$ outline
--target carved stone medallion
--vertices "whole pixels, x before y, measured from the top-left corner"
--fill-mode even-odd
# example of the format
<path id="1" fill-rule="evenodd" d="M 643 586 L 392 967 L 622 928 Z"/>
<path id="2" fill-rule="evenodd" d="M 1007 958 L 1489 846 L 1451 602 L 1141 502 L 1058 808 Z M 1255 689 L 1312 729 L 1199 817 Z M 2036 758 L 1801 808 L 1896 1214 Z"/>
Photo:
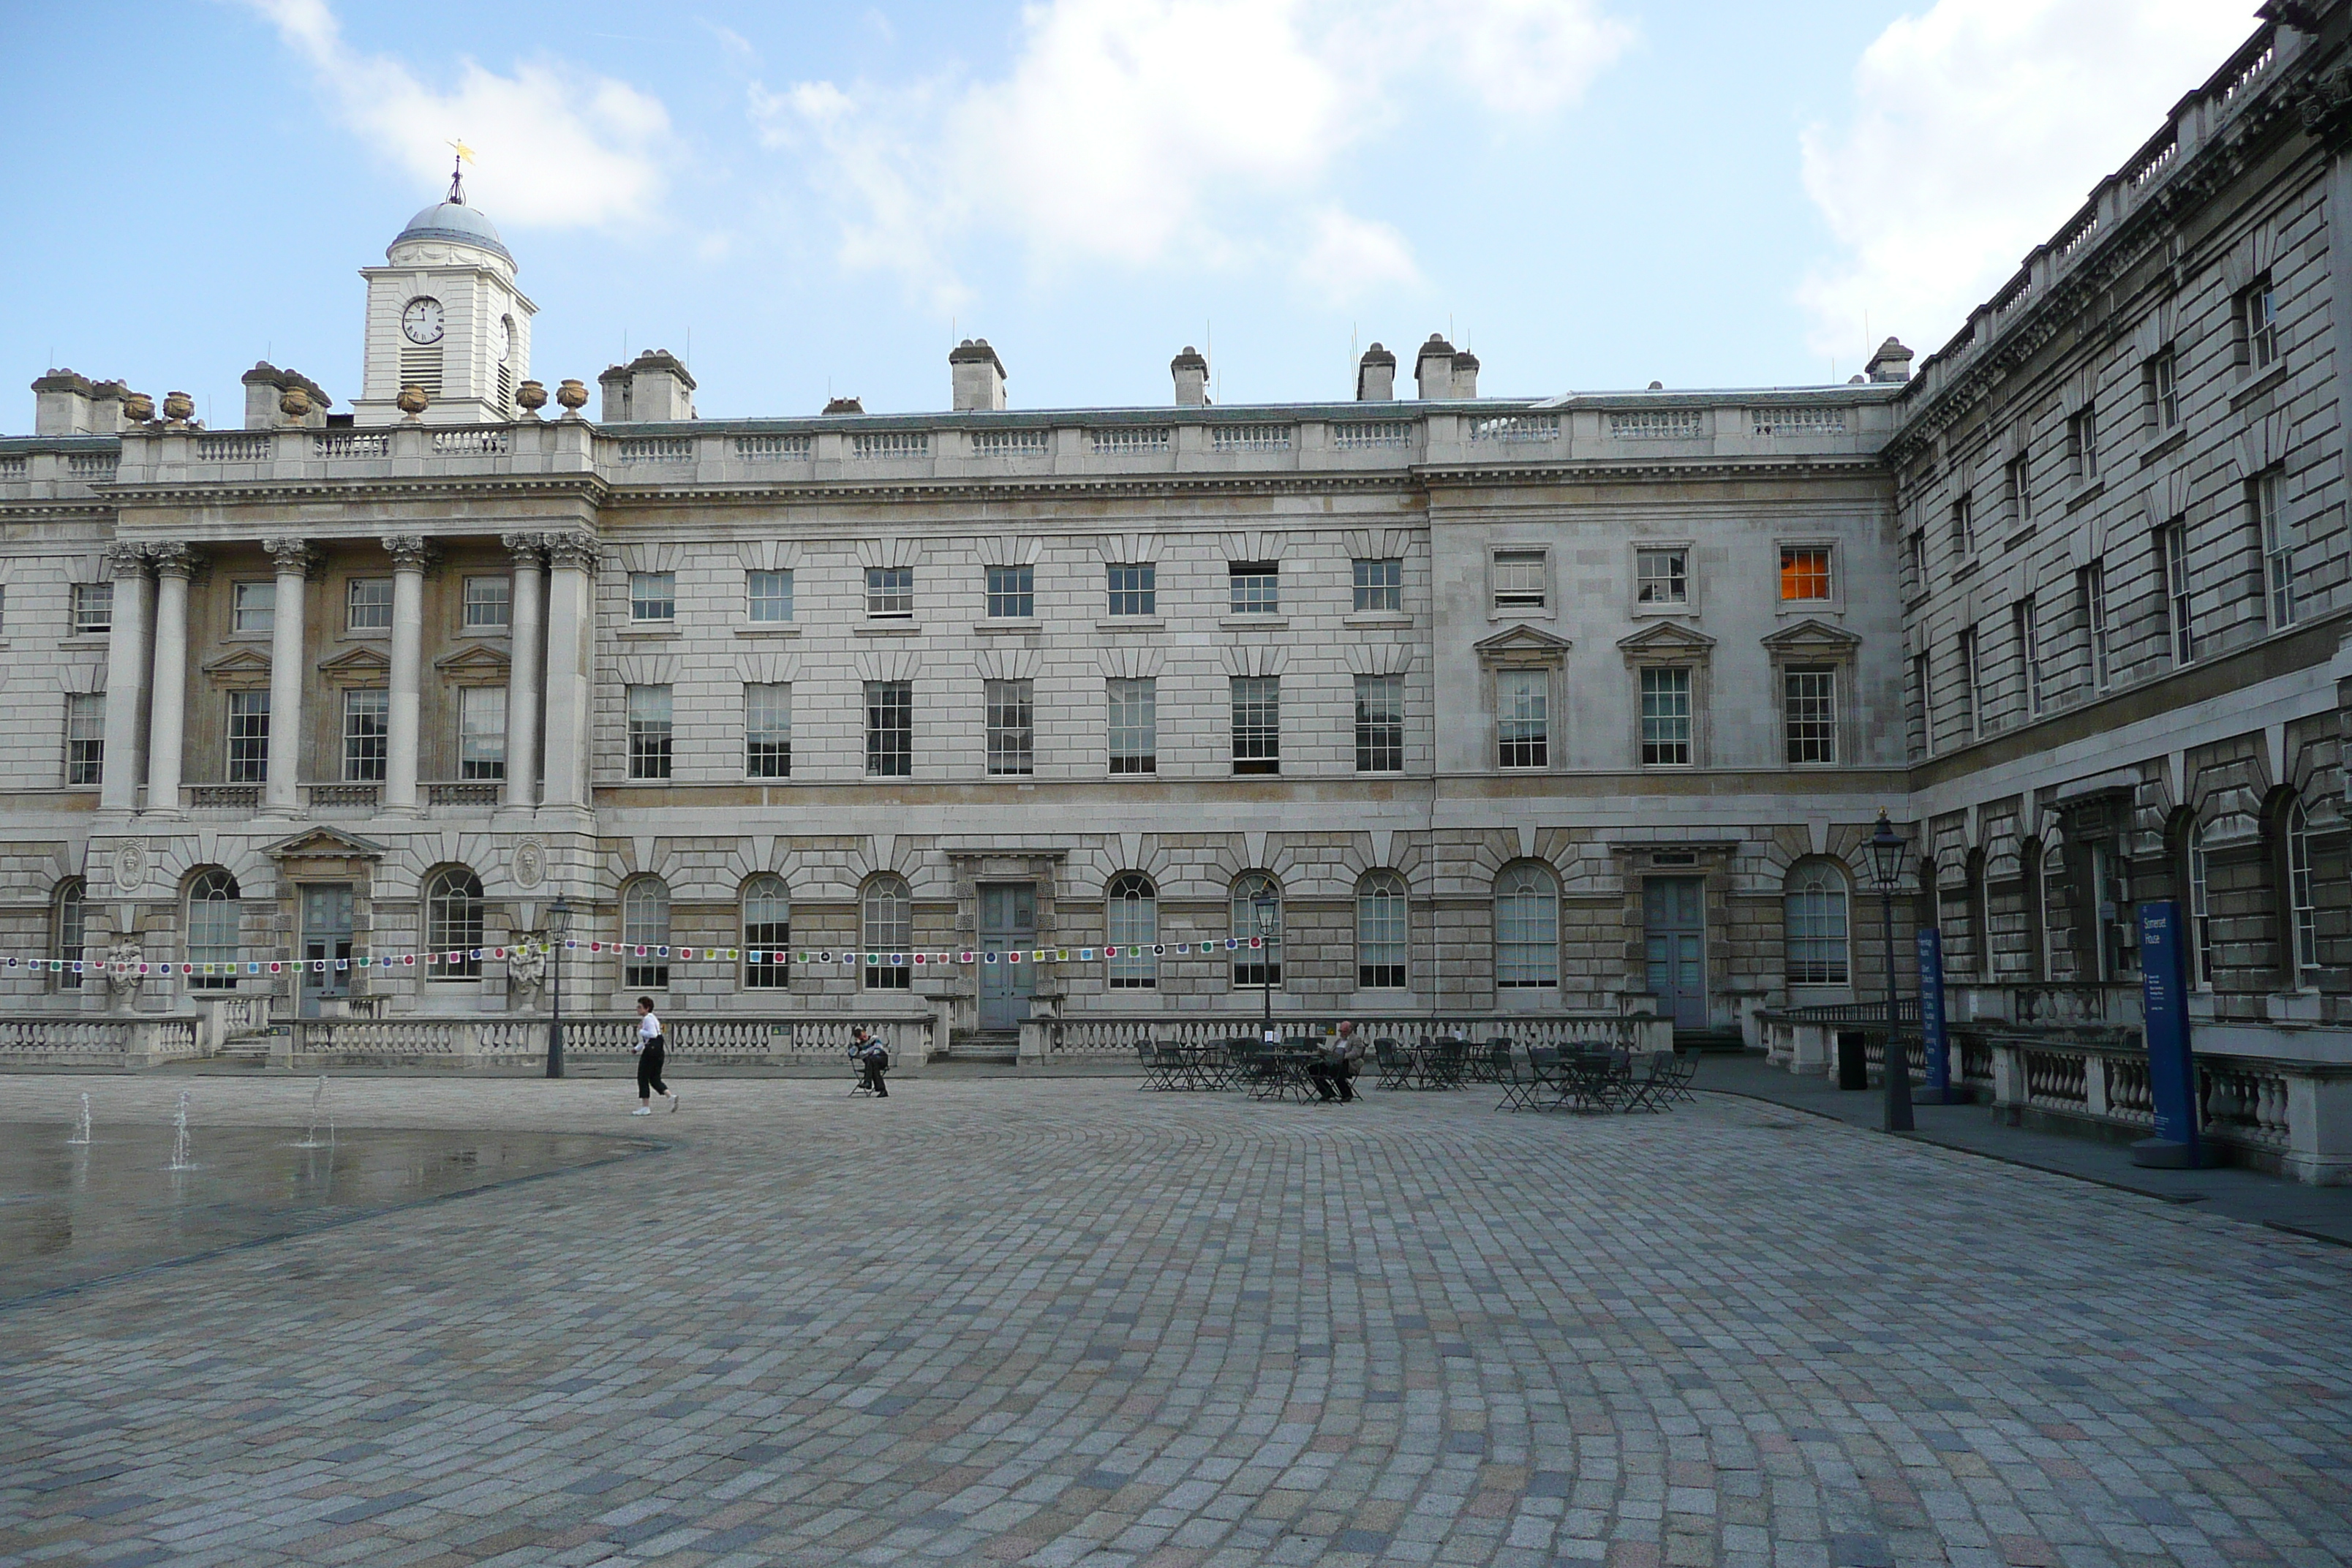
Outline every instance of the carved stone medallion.
<path id="1" fill-rule="evenodd" d="M 545 848 L 539 841 L 527 839 L 517 845 L 512 855 L 511 868 L 513 879 L 519 888 L 529 889 L 538 888 L 545 878 Z"/>
<path id="2" fill-rule="evenodd" d="M 131 892 L 142 886 L 148 877 L 149 866 L 148 855 L 142 844 L 132 841 L 121 844 L 115 854 L 113 863 L 113 878 L 117 892 Z"/>

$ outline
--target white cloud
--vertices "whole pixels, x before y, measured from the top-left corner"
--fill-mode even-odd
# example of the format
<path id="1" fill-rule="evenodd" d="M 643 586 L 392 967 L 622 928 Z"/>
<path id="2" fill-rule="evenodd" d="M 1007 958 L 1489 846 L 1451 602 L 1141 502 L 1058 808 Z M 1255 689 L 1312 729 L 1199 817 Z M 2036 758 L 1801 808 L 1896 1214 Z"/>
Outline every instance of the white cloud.
<path id="1" fill-rule="evenodd" d="M 1405 237 L 1391 225 L 1358 218 L 1335 206 L 1325 208 L 1314 216 L 1311 240 L 1294 264 L 1294 277 L 1301 285 L 1343 301 L 1360 299 L 1385 286 L 1411 286 L 1422 280 Z"/>
<path id="2" fill-rule="evenodd" d="M 2156 131 L 2173 102 L 2213 70 L 2252 30 L 2251 7 L 2206 0 L 1937 0 L 1926 13 L 1896 19 L 1866 48 L 1854 69 L 1854 116 L 1841 131 L 1813 126 L 1801 136 L 1804 185 L 1845 253 L 1814 269 L 1798 288 L 1815 352 L 1851 356 L 1866 352 L 1864 314 L 1875 334 L 1898 333 L 1923 352 L 1937 345 L 2086 199 L 2092 187 Z"/>
<path id="3" fill-rule="evenodd" d="M 1557 111 L 1631 43 L 1631 32 L 1590 0 L 1047 0 L 1026 7 L 1015 61 L 1002 79 L 881 89 L 816 82 L 753 94 L 753 110 L 770 143 L 814 150 L 810 178 L 836 208 L 845 266 L 898 269 L 944 304 L 962 297 L 954 259 L 959 239 L 978 227 L 1011 234 L 1043 268 L 1095 261 L 1142 268 L 1179 256 L 1196 265 L 1328 252 L 1346 261 L 1355 285 L 1406 283 L 1419 277 L 1402 235 L 1343 212 L 1328 189 L 1344 161 L 1385 128 L 1423 83 L 1469 95 L 1488 112 L 1525 118 Z"/>
<path id="4" fill-rule="evenodd" d="M 452 157 L 447 142 L 461 138 L 478 154 L 468 194 L 501 222 L 557 226 L 606 226 L 648 216 L 661 195 L 673 137 L 663 103 L 626 83 L 554 62 L 530 62 L 503 76 L 467 59 L 453 89 L 439 91 L 420 81 L 400 60 L 352 50 L 325 0 L 247 0 L 312 68 L 340 119 L 371 148 L 416 178 L 425 191 L 446 180 Z"/>

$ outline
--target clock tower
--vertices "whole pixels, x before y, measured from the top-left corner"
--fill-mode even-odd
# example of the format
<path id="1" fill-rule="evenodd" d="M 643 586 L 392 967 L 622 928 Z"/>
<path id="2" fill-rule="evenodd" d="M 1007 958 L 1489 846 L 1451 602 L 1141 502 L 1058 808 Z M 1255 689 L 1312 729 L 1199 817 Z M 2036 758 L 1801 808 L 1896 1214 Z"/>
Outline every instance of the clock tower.
<path id="1" fill-rule="evenodd" d="M 404 387 L 418 385 L 431 397 L 422 420 L 436 425 L 505 422 L 517 417 L 514 390 L 528 375 L 530 323 L 536 307 L 515 288 L 516 264 L 486 216 L 465 204 L 461 184 L 453 178 L 449 199 L 420 211 L 386 249 L 386 266 L 361 268 L 368 287 L 362 392 L 352 405 L 357 425 L 387 425 L 404 418 L 395 402 Z"/>

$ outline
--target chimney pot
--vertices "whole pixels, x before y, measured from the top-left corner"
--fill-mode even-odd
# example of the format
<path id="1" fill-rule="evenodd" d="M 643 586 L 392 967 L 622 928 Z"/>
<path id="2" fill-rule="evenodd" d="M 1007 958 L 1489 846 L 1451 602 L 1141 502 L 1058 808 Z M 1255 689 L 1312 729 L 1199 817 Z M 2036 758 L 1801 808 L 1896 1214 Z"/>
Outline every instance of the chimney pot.
<path id="1" fill-rule="evenodd" d="M 1444 399 L 1454 395 L 1454 349 L 1442 334 L 1433 333 L 1421 347 L 1416 357 L 1415 376 L 1418 395 L 1424 400 Z"/>
<path id="2" fill-rule="evenodd" d="M 1894 336 L 1889 336 L 1880 346 L 1865 368 L 1865 374 L 1871 383 L 1906 383 L 1909 380 L 1913 353 Z"/>
<path id="3" fill-rule="evenodd" d="M 1171 362 L 1177 406 L 1207 406 L 1210 403 L 1207 387 L 1209 370 L 1208 361 L 1192 345 L 1187 345 Z"/>
<path id="4" fill-rule="evenodd" d="M 1375 341 L 1360 359 L 1356 395 L 1358 401 L 1389 401 L 1395 397 L 1396 356 Z"/>

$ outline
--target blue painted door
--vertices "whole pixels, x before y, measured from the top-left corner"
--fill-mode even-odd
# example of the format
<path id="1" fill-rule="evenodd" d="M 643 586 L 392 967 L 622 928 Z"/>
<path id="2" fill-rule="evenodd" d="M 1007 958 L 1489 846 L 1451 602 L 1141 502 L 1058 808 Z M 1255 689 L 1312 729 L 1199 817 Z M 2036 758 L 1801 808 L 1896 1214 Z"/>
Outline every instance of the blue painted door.
<path id="1" fill-rule="evenodd" d="M 1703 879 L 1693 877 L 1654 877 L 1647 879 L 1644 891 L 1647 984 L 1661 1015 L 1671 1017 L 1676 1030 L 1700 1030 L 1707 1026 L 1707 1005 L 1705 947 Z"/>

